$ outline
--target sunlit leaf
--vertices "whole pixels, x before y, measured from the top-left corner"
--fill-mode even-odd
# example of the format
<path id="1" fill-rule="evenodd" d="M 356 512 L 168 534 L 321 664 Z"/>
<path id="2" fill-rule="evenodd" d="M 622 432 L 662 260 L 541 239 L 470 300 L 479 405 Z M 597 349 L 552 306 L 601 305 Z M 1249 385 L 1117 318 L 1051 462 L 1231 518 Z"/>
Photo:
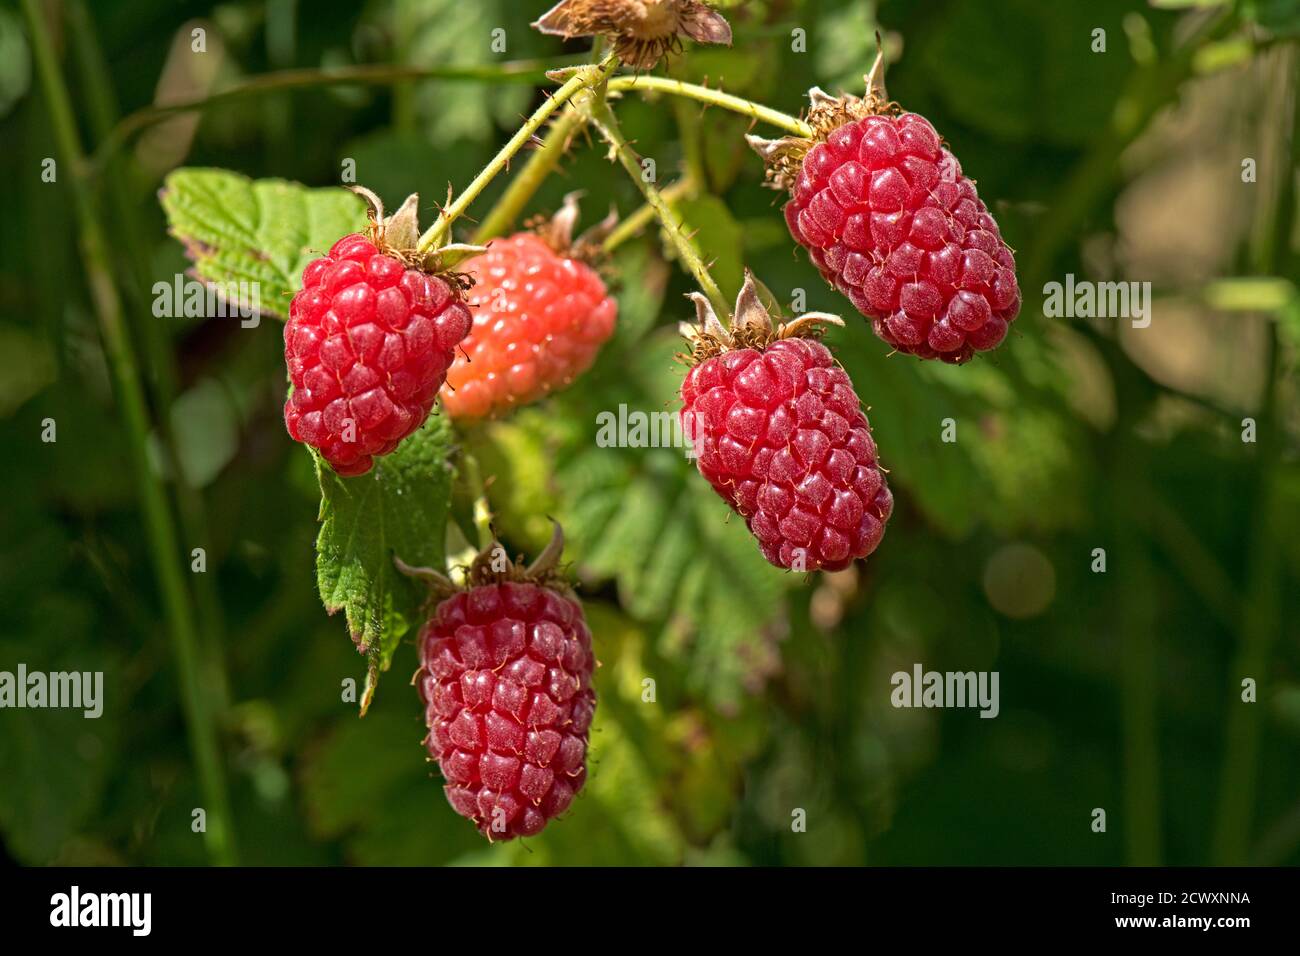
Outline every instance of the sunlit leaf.
<path id="1" fill-rule="evenodd" d="M 375 662 L 379 670 L 386 670 L 402 636 L 416 623 L 428 588 L 398 572 L 392 560 L 396 555 L 409 565 L 443 568 L 445 534 L 452 479 L 450 429 L 444 416 L 434 414 L 419 431 L 404 441 L 393 454 L 376 459 L 373 469 L 360 477 L 342 478 L 317 456 L 317 470 L 322 492 L 320 535 L 317 542 L 317 581 L 322 601 L 330 614 L 343 609 L 352 638 Z"/>
<path id="2" fill-rule="evenodd" d="M 302 270 L 311 259 L 323 254 L 343 235 L 363 229 L 366 223 L 363 200 L 343 188 L 310 189 L 299 184 L 275 179 L 253 180 L 233 172 L 217 169 L 183 168 L 168 174 L 160 197 L 172 235 L 182 243 L 199 280 L 229 292 L 234 305 L 255 295 L 262 315 L 287 318 L 290 299 L 300 283 Z"/>

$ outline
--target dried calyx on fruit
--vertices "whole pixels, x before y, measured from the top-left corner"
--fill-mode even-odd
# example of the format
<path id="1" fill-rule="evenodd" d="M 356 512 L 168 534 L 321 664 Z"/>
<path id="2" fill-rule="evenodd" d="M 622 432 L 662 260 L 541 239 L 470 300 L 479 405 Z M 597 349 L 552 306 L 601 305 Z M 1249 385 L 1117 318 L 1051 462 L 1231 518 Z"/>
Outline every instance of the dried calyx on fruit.
<path id="1" fill-rule="evenodd" d="M 467 256 L 482 252 L 484 247 L 451 245 L 428 251 L 418 249 L 418 197 L 412 194 L 394 215 L 386 217 L 380 199 L 367 189 L 353 187 L 368 203 L 370 223 L 367 232 L 344 236 L 323 256 L 306 265 L 284 331 L 286 365 L 292 388 L 283 411 L 290 436 L 317 449 L 324 460 L 341 476 L 357 476 L 370 470 L 374 456 L 390 453 L 427 419 L 458 345 L 471 328 L 471 316 L 461 297 L 470 280 L 453 269 Z"/>
<path id="2" fill-rule="evenodd" d="M 810 106 L 802 118 L 814 132 L 812 137 L 788 136 L 771 141 L 752 134 L 746 136 L 746 140 L 765 162 L 767 182 L 775 189 L 790 190 L 796 186 L 805 157 L 816 144 L 826 142 L 834 132 L 847 124 L 861 121 L 874 116 L 898 117 L 904 112 L 899 104 L 888 99 L 884 84 L 883 69 L 883 53 L 879 53 L 870 72 L 864 78 L 865 92 L 862 98 L 845 92 L 836 98 L 816 86 L 808 91 Z"/>
<path id="3" fill-rule="evenodd" d="M 617 211 L 612 205 L 606 217 L 576 236 L 574 232 L 580 217 L 580 202 L 584 191 L 578 190 L 566 194 L 563 198 L 560 210 L 550 217 L 539 215 L 524 223 L 528 231 L 536 235 L 555 253 L 564 258 L 576 260 L 599 270 L 603 268 L 606 258 L 602 244 L 619 223 Z"/>
<path id="4" fill-rule="evenodd" d="M 824 324 L 844 324 L 837 316 L 811 312 L 776 326 L 748 272 L 729 326 L 725 328 L 703 295 L 693 294 L 699 324 L 682 326 L 691 345 L 693 365 L 682 384 L 682 428 L 693 441 L 699 471 L 731 508 L 743 517 L 767 560 L 776 566 L 797 571 L 838 570 L 871 553 L 878 546 L 893 505 L 865 414 L 849 377 L 817 337 Z"/>
<path id="5" fill-rule="evenodd" d="M 414 678 L 425 706 L 428 731 L 424 744 L 446 780 L 445 792 L 453 810 L 469 819 L 491 840 L 534 835 L 567 809 L 585 781 L 588 738 L 596 701 L 592 680 L 595 664 L 591 636 L 579 601 L 558 566 L 565 542 L 557 523 L 552 541 L 527 568 L 509 559 L 498 542 L 476 557 L 467 570 L 463 588 L 430 569 L 412 569 L 397 560 L 399 570 L 427 580 L 438 603 L 418 636 L 420 667 Z"/>
<path id="6" fill-rule="evenodd" d="M 683 36 L 701 43 L 731 45 L 731 28 L 724 17 L 706 3 L 695 0 L 562 0 L 531 25 L 543 33 L 558 35 L 567 39 L 586 36 L 603 36 L 611 41 L 615 53 L 622 62 L 636 69 L 651 69 L 666 53 L 679 52 Z"/>
<path id="7" fill-rule="evenodd" d="M 448 243 L 425 250 L 420 250 L 419 207 L 418 193 L 408 196 L 396 213 L 387 216 L 381 199 L 369 189 L 356 185 L 345 187 L 365 200 L 369 222 L 368 237 L 380 253 L 399 260 L 408 268 L 439 276 L 458 288 L 466 288 L 470 284 L 462 273 L 455 271 L 462 262 L 485 251 L 486 247 L 472 244 Z"/>
<path id="8" fill-rule="evenodd" d="M 746 139 L 766 162 L 770 185 L 792 195 L 783 212 L 792 235 L 808 252 L 821 274 L 871 320 L 875 334 L 899 351 L 957 364 L 1000 344 L 1019 310 L 1020 298 L 1013 255 L 971 180 L 963 175 L 960 164 L 924 117 L 904 111 L 885 95 L 882 54 L 866 78 L 866 95 L 833 97 L 819 89 L 811 90 L 807 120 L 815 135 L 768 140 L 750 135 Z"/>
<path id="9" fill-rule="evenodd" d="M 533 222 L 530 229 L 491 243 L 486 253 L 465 263 L 475 285 L 466 298 L 473 315 L 473 326 L 448 374 L 440 399 L 450 415 L 459 419 L 474 419 L 500 414 L 565 387 L 589 368 L 616 326 L 617 306 L 600 275 L 601 243 L 617 222 L 614 212 L 576 238 L 572 235 L 579 215 L 578 193 L 570 193 L 554 217 Z"/>
<path id="10" fill-rule="evenodd" d="M 696 307 L 697 323 L 680 322 L 679 330 L 691 346 L 691 360 L 697 363 L 734 349 L 751 349 L 761 351 L 778 340 L 792 338 L 817 338 L 825 324 L 844 326 L 842 318 L 829 313 L 807 312 L 792 321 L 774 325 L 770 309 L 760 300 L 758 283 L 751 272 L 746 270 L 745 279 L 729 326 L 724 326 L 706 297 L 696 291 L 688 295 Z"/>

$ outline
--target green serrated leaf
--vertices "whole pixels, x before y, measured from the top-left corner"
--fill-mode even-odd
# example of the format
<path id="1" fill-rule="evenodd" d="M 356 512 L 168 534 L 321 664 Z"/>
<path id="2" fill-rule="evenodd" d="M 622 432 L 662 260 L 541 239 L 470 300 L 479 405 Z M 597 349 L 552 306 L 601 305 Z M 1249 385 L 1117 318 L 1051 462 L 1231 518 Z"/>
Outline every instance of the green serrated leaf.
<path id="1" fill-rule="evenodd" d="M 370 473 L 354 478 L 342 478 L 317 457 L 317 472 L 321 488 L 321 528 L 317 543 L 317 580 L 322 602 L 331 614 L 343 609 L 353 641 L 371 658 L 371 683 L 362 704 L 363 713 L 378 673 L 388 668 L 400 640 L 416 621 L 428 590 L 397 571 L 392 561 L 395 555 L 410 565 L 441 569 L 445 561 L 445 533 L 454 472 L 448 460 L 452 445 L 451 428 L 444 416 L 434 415 L 392 454 L 378 459 Z"/>
<path id="2" fill-rule="evenodd" d="M 304 267 L 344 235 L 362 230 L 367 223 L 363 200 L 351 192 L 336 188 L 312 188 L 279 179 L 254 180 L 222 169 L 184 168 L 172 172 L 165 180 L 160 199 L 172 233 L 184 246 L 198 278 L 208 285 L 236 290 L 241 297 L 256 295 L 261 314 L 284 319 Z"/>

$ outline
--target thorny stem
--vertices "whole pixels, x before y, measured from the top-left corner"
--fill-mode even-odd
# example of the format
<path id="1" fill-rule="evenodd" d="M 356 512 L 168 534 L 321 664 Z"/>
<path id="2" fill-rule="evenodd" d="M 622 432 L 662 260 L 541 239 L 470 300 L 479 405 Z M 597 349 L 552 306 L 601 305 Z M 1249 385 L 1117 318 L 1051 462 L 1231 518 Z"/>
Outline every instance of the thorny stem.
<path id="1" fill-rule="evenodd" d="M 507 232 L 514 224 L 527 204 L 549 175 L 557 168 L 571 137 L 583 125 L 584 117 L 573 105 L 569 105 L 553 123 L 543 138 L 541 147 L 533 153 L 520 173 L 511 179 L 510 184 L 475 232 L 472 241 L 476 244 L 482 244 Z"/>
<path id="2" fill-rule="evenodd" d="M 619 246 L 636 235 L 652 221 L 656 218 L 656 209 L 647 202 L 625 219 L 605 238 L 601 245 L 601 253 L 610 254 Z M 690 197 L 698 191 L 698 187 L 693 177 L 688 175 L 661 190 L 660 194 L 666 204 L 671 207 L 681 200 Z"/>
<path id="3" fill-rule="evenodd" d="M 691 240 L 683 231 L 683 224 L 656 187 L 645 179 L 634 152 L 624 136 L 613 113 L 607 103 L 601 102 L 592 109 L 592 121 L 611 148 L 617 159 L 640 190 L 651 208 L 663 224 L 666 233 L 677 251 L 683 265 L 691 274 L 719 316 L 730 316 L 731 309 Z"/>
<path id="4" fill-rule="evenodd" d="M 193 611 L 180 569 L 181 554 L 167 497 L 149 462 L 148 450 L 149 420 L 132 345 L 123 318 L 121 301 L 108 262 L 108 245 L 85 174 L 86 164 L 69 98 L 38 0 L 22 0 L 45 102 L 63 161 L 69 169 L 90 296 L 97 316 L 124 420 L 131 459 L 155 573 L 162 596 L 179 681 L 190 746 L 196 764 L 208 822 L 204 837 L 214 861 L 227 866 L 236 862 L 233 827 L 216 730 L 200 675 L 198 644 Z"/>
<path id="5" fill-rule="evenodd" d="M 427 252 L 437 247 L 447 236 L 454 222 L 497 175 L 506 167 L 513 156 L 532 139 L 535 133 L 555 111 L 566 104 L 579 92 L 604 82 L 619 64 L 617 58 L 609 56 L 602 63 L 581 69 L 568 80 L 531 115 L 498 153 L 455 200 L 443 210 L 433 225 L 421 236 L 417 246 L 418 251 Z"/>
<path id="6" fill-rule="evenodd" d="M 532 154 L 524 168 L 510 183 L 475 231 L 471 242 L 482 245 L 503 234 L 513 226 L 525 207 L 552 172 L 556 170 L 574 134 L 585 125 L 587 117 L 574 103 L 570 102 L 544 135 L 540 148 Z M 589 53 L 590 61 L 603 62 L 604 38 L 596 37 Z"/>
<path id="7" fill-rule="evenodd" d="M 778 127 L 793 135 L 808 138 L 814 137 L 815 132 L 811 126 L 796 117 L 770 108 L 746 99 L 711 88 L 664 77 L 647 75 L 611 77 L 607 85 L 611 92 L 631 91 L 636 92 L 654 91 L 687 98 L 742 114 L 754 120 Z"/>

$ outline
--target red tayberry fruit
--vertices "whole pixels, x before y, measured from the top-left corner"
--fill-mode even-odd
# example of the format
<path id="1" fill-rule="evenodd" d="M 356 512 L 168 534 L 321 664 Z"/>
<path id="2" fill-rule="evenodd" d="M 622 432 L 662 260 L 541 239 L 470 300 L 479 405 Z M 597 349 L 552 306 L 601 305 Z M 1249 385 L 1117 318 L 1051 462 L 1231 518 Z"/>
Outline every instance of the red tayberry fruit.
<path id="1" fill-rule="evenodd" d="M 542 232 L 521 232 L 490 244 L 486 253 L 468 261 L 465 266 L 475 283 L 467 299 L 473 315 L 473 328 L 457 354 L 441 393 L 442 404 L 454 418 L 474 419 L 501 414 L 564 387 L 589 368 L 616 325 L 617 305 L 596 270 L 573 254 L 569 234 L 577 205 L 567 205 Z"/>
<path id="2" fill-rule="evenodd" d="M 873 552 L 881 540 L 893 504 L 867 420 L 848 374 L 834 360 L 826 346 L 808 335 L 818 322 L 841 322 L 837 317 L 811 313 L 776 329 L 756 296 L 752 278 L 747 276 L 730 328 L 725 331 L 702 296 L 695 298 L 701 325 L 691 330 L 695 363 L 683 381 L 681 418 L 684 430 L 693 438 L 699 471 L 727 503 L 743 517 L 767 560 L 778 567 L 803 571 L 838 570 Z"/>
<path id="3" fill-rule="evenodd" d="M 471 586 L 441 601 L 419 635 L 420 667 L 417 678 L 429 729 L 425 745 L 446 779 L 445 792 L 452 807 L 492 840 L 534 835 L 567 809 L 585 781 L 588 735 L 597 700 L 592 685 L 594 662 L 591 637 L 581 606 L 571 590 L 539 573 L 545 554 L 526 572 L 492 573 L 481 557 L 471 572 Z"/>
<path id="4" fill-rule="evenodd" d="M 793 238 L 806 249 L 821 274 L 871 320 L 875 334 L 899 351 L 958 364 L 1001 343 L 1021 307 L 1014 257 L 975 187 L 928 121 L 918 114 L 901 112 L 878 96 L 831 98 L 814 89 L 809 122 L 817 132 L 815 141 L 791 138 L 773 143 L 753 141 L 771 165 L 772 180 L 791 193 L 783 212 Z"/>
<path id="5" fill-rule="evenodd" d="M 469 331 L 472 319 L 455 286 L 441 277 L 410 266 L 400 250 L 389 247 L 380 233 L 352 234 L 339 239 L 325 256 L 307 264 L 284 331 L 285 355 L 292 390 L 283 409 L 288 432 L 295 440 L 314 446 L 337 473 L 344 476 L 362 475 L 371 468 L 374 456 L 387 454 L 425 422 L 453 359 L 453 351 Z"/>

